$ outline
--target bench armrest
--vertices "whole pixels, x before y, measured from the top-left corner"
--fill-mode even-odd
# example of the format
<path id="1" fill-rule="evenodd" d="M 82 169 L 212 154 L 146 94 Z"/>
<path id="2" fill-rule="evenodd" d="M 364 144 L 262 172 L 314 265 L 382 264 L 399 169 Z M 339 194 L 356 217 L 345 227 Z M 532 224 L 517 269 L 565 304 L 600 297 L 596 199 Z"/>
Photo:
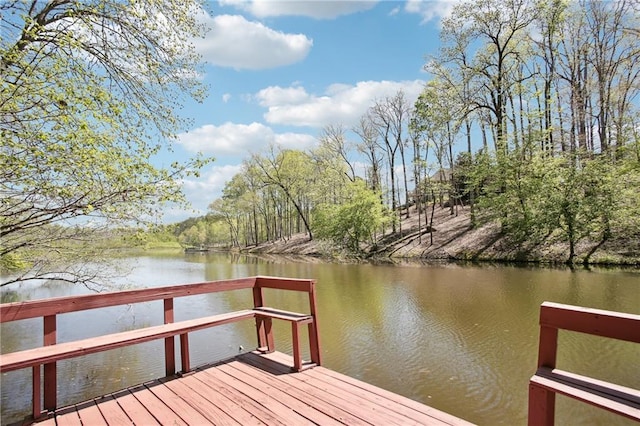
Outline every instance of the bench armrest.
<path id="1" fill-rule="evenodd" d="M 269 307 L 257 307 L 253 309 L 256 315 L 293 322 L 307 323 L 313 320 L 313 318 L 311 315 L 281 310 Z"/>

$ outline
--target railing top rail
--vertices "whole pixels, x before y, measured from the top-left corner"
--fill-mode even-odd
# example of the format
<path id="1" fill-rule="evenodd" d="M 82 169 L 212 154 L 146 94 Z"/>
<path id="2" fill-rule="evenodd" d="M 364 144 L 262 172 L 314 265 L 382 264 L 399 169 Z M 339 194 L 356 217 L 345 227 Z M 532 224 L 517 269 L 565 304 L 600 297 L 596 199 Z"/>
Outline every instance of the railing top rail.
<path id="1" fill-rule="evenodd" d="M 137 303 L 217 292 L 260 287 L 276 288 L 285 290 L 310 291 L 313 286 L 313 280 L 259 276 L 251 277 L 158 287 L 109 292 L 76 296 L 69 296 L 46 299 L 0 304 L 0 323 L 8 322 L 23 319 L 41 317 L 85 310 Z"/>
<path id="2" fill-rule="evenodd" d="M 290 290 L 297 291 L 312 292 L 316 280 L 310 279 L 287 278 L 267 276 L 256 276 L 256 287 Z"/>
<path id="3" fill-rule="evenodd" d="M 541 305 L 540 316 L 540 325 L 546 327 L 567 330 L 633 342 L 640 343 L 640 315 L 588 308 L 549 302 L 545 302 Z"/>

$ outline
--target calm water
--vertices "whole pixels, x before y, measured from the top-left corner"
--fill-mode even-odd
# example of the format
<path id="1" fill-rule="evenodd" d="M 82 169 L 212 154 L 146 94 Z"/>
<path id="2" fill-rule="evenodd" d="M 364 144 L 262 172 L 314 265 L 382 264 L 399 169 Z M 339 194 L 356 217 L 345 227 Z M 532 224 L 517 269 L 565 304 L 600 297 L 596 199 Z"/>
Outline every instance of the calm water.
<path id="1" fill-rule="evenodd" d="M 315 278 L 318 283 L 318 306 L 324 366 L 425 403 L 480 425 L 526 425 L 528 380 L 536 366 L 539 304 L 548 301 L 640 314 L 640 270 L 573 271 L 566 269 L 535 269 L 499 266 L 419 265 L 347 265 L 297 262 L 278 258 L 260 259 L 252 257 L 198 254 L 143 257 L 124 260 L 132 270 L 122 285 L 126 287 L 146 287 L 257 275 Z M 64 404 L 93 397 L 164 375 L 162 342 L 153 342 L 59 363 L 59 404 Z M 640 389 L 640 346 L 561 331 L 558 367 Z M 59 342 L 162 322 L 162 303 L 158 302 L 59 316 L 58 337 Z M 255 346 L 255 331 L 249 321 L 191 334 L 192 366 L 225 358 Z M 249 306 L 252 295 L 243 291 L 194 297 L 176 301 L 176 321 Z M 30 412 L 30 370 L 6 373 L 1 378 L 2 423 L 16 421 Z M 634 424 L 619 417 L 558 396 L 556 407 L 558 425 L 611 425 Z M 2 353 L 40 345 L 42 332 L 41 321 L 28 320 L 1 326 Z M 86 288 L 58 284 L 12 287 L 23 298 L 34 299 L 89 292 Z M 267 303 L 289 310 L 306 309 L 306 300 L 295 294 L 273 293 Z M 289 324 L 275 324 L 277 350 L 290 353 Z"/>

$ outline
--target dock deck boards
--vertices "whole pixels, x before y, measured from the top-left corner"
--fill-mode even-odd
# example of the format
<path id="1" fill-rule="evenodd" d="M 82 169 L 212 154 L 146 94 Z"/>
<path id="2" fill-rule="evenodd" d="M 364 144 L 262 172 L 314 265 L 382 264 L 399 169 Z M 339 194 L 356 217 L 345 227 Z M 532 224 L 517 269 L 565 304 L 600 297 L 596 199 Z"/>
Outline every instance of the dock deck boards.
<path id="1" fill-rule="evenodd" d="M 240 355 L 230 360 L 202 368 L 181 378 L 158 380 L 58 410 L 51 416 L 37 424 L 44 426 L 55 425 L 209 425 L 342 425 L 470 425 L 466 421 L 404 397 L 319 366 L 299 372 L 291 372 L 292 358 L 281 353 L 259 354 L 254 352 Z"/>

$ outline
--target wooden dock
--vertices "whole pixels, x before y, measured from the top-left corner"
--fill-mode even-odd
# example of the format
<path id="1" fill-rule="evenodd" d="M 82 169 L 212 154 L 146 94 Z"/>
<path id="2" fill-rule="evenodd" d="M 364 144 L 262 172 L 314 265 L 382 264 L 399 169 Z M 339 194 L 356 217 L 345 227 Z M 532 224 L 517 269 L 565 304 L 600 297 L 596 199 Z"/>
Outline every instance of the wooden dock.
<path id="1" fill-rule="evenodd" d="M 469 425 L 467 421 L 323 367 L 317 317 L 315 280 L 259 276 L 227 280 L 0 304 L 0 323 L 40 317 L 43 325 L 43 346 L 0 354 L 0 373 L 23 369 L 32 370 L 32 413 L 24 424 L 63 425 L 283 425 Z M 545 302 L 541 307 L 538 369 L 529 382 L 529 426 L 554 425 L 555 394 L 559 393 L 640 422 L 640 391 L 555 369 L 559 329 L 640 343 L 640 316 Z M 165 377 L 157 380 L 67 407 L 59 408 L 57 362 L 154 340 L 164 340 Z M 74 312 L 135 303 L 145 303 L 162 301 L 164 323 L 65 342 L 58 342 L 58 316 Z M 246 320 L 256 323 L 257 350 L 204 368 L 191 368 L 189 334 L 199 330 Z M 244 309 L 174 322 L 174 299 L 227 291 L 243 291 L 252 296 L 253 303 Z M 307 293 L 309 307 L 302 313 L 283 310 L 266 304 L 267 294 L 262 290 Z M 291 324 L 292 356 L 276 352 L 272 324 L 274 320 Z M 301 334 L 307 329 L 310 360 L 302 359 Z M 177 365 L 176 342 L 180 349 L 180 373 L 176 374 Z"/>
<path id="2" fill-rule="evenodd" d="M 253 352 L 237 356 L 230 360 L 198 369 L 180 378 L 162 379 L 58 410 L 37 424 L 42 425 L 210 425 L 355 425 L 469 425 L 470 423 L 415 401 L 319 366 L 298 372 L 291 372 L 292 358 L 279 352 L 268 354 Z"/>

